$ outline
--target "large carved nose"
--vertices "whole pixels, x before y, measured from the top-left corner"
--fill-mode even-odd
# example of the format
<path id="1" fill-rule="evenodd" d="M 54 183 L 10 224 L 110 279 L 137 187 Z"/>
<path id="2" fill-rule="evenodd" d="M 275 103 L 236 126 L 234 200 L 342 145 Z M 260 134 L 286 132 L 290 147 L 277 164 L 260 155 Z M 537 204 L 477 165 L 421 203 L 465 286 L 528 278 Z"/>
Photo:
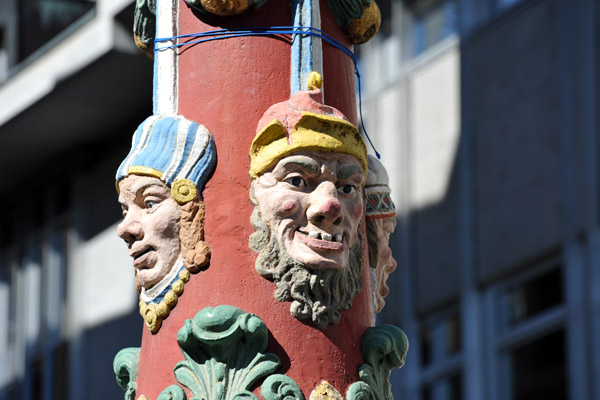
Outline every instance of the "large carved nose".
<path id="1" fill-rule="evenodd" d="M 143 230 L 137 214 L 134 210 L 130 210 L 125 217 L 122 222 L 118 224 L 117 231 L 117 235 L 126 242 L 128 246 L 131 246 L 134 242 L 143 239 Z"/>
<path id="2" fill-rule="evenodd" d="M 337 195 L 337 189 L 332 182 L 327 181 L 320 184 L 310 196 L 310 204 L 307 213 L 308 220 L 315 225 L 326 223 L 337 225 L 341 222 L 343 218 L 342 207 Z"/>

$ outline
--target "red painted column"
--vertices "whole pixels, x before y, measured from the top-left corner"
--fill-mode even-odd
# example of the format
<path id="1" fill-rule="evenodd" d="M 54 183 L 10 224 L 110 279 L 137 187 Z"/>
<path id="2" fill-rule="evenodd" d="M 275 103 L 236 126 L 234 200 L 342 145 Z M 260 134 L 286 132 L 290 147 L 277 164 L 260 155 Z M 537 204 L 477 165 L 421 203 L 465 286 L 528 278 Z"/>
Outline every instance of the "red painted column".
<path id="1" fill-rule="evenodd" d="M 365 239 L 363 243 L 365 261 L 363 269 L 363 290 L 353 301 L 352 311 L 341 311 L 342 318 L 339 324 L 320 330 L 310 322 L 299 321 L 289 314 L 290 303 L 277 301 L 274 297 L 275 285 L 258 274 L 255 269 L 256 253 L 249 249 L 248 240 L 254 230 L 250 222 L 252 207 L 249 198 L 250 181 L 248 152 L 260 117 L 272 105 L 290 97 L 291 37 L 239 37 L 180 47 L 178 59 L 179 114 L 206 126 L 214 137 L 218 156 L 216 170 L 203 192 L 206 206 L 205 236 L 213 254 L 208 269 L 192 276 L 177 304 L 156 334 L 144 329 L 137 381 L 137 394 L 154 400 L 166 386 L 176 383 L 173 368 L 183 357 L 176 341 L 177 333 L 185 321 L 204 308 L 227 304 L 257 315 L 264 321 L 270 332 L 267 351 L 276 354 L 283 363 L 279 373 L 286 374 L 297 382 L 307 399 L 317 385 L 326 380 L 343 393 L 350 384 L 358 380 L 357 369 L 363 361 L 360 347 L 362 334 L 374 321 Z M 289 1 L 271 0 L 260 8 L 238 16 L 224 18 L 194 13 L 182 0 L 179 4 L 179 35 L 226 28 L 277 26 L 292 25 Z M 351 58 L 323 41 L 323 74 L 325 103 L 341 111 L 356 125 L 354 65 Z M 336 24 L 327 2 L 323 0 L 321 6 L 322 29 L 341 42 L 349 44 Z"/>

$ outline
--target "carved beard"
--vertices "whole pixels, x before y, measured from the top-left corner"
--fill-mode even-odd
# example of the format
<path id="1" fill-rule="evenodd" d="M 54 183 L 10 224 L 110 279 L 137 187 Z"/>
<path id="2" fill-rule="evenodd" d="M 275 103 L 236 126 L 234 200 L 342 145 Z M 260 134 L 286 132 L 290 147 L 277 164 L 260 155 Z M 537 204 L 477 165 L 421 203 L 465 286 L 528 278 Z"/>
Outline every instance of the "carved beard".
<path id="1" fill-rule="evenodd" d="M 318 328 L 323 329 L 330 325 L 338 324 L 340 317 L 340 309 L 351 309 L 353 299 L 362 290 L 362 256 L 361 251 L 362 235 L 359 228 L 358 241 L 350 248 L 348 265 L 340 270 L 312 270 L 291 257 L 265 222 L 260 216 L 256 203 L 252 214 L 251 221 L 256 231 L 251 235 L 249 240 L 251 249 L 259 253 L 254 266 L 260 275 L 276 284 L 275 298 L 279 301 L 291 301 L 290 313 L 300 320 L 310 319 Z"/>

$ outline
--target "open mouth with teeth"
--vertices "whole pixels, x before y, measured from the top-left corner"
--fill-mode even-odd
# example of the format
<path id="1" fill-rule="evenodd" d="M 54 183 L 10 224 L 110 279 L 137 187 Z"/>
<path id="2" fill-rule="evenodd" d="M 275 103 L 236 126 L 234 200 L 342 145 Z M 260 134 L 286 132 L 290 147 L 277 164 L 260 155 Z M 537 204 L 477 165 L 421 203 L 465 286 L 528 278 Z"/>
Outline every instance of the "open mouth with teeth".
<path id="1" fill-rule="evenodd" d="M 307 245 L 312 248 L 322 249 L 327 250 L 343 250 L 345 247 L 344 235 L 340 234 L 331 234 L 323 232 L 319 232 L 311 230 L 307 232 L 302 231 L 298 229 L 296 233 L 301 240 Z"/>

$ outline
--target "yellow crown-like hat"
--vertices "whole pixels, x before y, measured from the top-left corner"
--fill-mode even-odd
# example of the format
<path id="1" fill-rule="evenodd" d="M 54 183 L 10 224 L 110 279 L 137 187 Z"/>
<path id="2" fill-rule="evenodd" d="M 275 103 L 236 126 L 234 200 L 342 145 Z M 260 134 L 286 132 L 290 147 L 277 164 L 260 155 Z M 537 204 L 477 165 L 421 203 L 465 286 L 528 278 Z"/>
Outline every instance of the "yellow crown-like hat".
<path id="1" fill-rule="evenodd" d="M 281 158 L 297 150 L 314 151 L 329 153 L 340 153 L 352 155 L 358 159 L 367 174 L 367 151 L 363 140 L 357 128 L 347 120 L 341 112 L 332 107 L 323 105 L 321 101 L 320 76 L 314 72 L 309 79 L 309 90 L 296 92 L 289 100 L 274 105 L 269 108 L 258 123 L 256 136 L 252 142 L 250 150 L 250 167 L 249 174 L 252 179 L 256 178 Z"/>

